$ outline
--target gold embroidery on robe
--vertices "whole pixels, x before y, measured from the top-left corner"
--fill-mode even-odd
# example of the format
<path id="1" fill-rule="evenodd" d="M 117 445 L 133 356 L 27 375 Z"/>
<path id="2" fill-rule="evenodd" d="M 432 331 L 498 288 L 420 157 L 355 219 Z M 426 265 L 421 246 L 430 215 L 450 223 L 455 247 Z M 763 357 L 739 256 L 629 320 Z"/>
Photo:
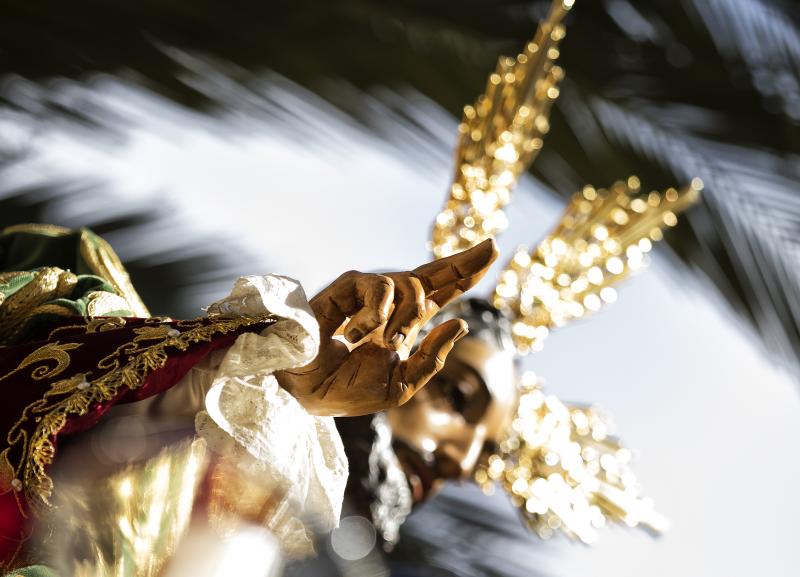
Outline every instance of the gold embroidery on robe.
<path id="1" fill-rule="evenodd" d="M 8 448 L 4 452 L 7 460 L 11 448 L 21 445 L 21 460 L 15 465 L 11 464 L 17 491 L 23 490 L 30 505 L 35 508 L 49 507 L 54 484 L 45 470 L 52 462 L 56 451 L 52 441 L 65 425 L 68 417 L 85 415 L 93 404 L 112 399 L 125 387 L 131 390 L 139 388 L 153 371 L 166 365 L 169 347 L 184 352 L 192 344 L 211 341 L 214 335 L 225 334 L 257 323 L 274 322 L 272 316 L 213 319 L 210 324 L 203 324 L 202 319 L 197 319 L 192 327 L 182 332 L 169 326 L 147 326 L 134 329 L 136 336 L 133 341 L 121 345 L 112 353 L 101 360 L 96 366 L 106 374 L 87 381 L 88 374 L 80 374 L 55 382 L 43 397 L 27 406 L 7 436 Z M 42 347 L 27 357 L 10 375 L 36 362 L 56 358 L 56 367 L 40 366 L 33 370 L 40 378 L 63 371 L 68 364 L 67 350 L 78 347 L 78 343 L 53 343 Z M 37 424 L 30 438 L 22 425 L 33 417 Z"/>
<path id="2" fill-rule="evenodd" d="M 70 365 L 70 357 L 67 351 L 73 350 L 81 346 L 81 343 L 60 343 L 57 341 L 53 343 L 48 343 L 40 347 L 25 357 L 14 370 L 4 375 L 0 376 L 1 381 L 31 365 L 42 363 L 52 360 L 56 362 L 55 366 L 49 367 L 45 364 L 35 367 L 30 374 L 31 379 L 40 380 L 56 376 L 65 370 Z"/>
<path id="3" fill-rule="evenodd" d="M 48 334 L 48 340 L 54 339 L 56 335 L 60 335 L 69 331 L 73 331 L 79 334 L 87 334 L 112 330 L 124 327 L 127 322 L 125 318 L 121 317 L 102 317 L 94 318 L 85 323 L 79 324 L 61 326 L 54 329 Z"/>

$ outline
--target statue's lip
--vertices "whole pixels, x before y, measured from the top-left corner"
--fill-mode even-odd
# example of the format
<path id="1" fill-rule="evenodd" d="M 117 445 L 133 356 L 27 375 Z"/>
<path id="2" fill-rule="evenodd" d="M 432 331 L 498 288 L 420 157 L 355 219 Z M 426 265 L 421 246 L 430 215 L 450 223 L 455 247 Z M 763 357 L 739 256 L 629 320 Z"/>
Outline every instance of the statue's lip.
<path id="1" fill-rule="evenodd" d="M 426 500 L 434 490 L 434 486 L 437 479 L 433 467 L 433 463 L 427 463 L 422 455 L 402 441 L 398 439 L 393 439 L 393 448 L 407 479 L 412 492 L 415 504 Z"/>

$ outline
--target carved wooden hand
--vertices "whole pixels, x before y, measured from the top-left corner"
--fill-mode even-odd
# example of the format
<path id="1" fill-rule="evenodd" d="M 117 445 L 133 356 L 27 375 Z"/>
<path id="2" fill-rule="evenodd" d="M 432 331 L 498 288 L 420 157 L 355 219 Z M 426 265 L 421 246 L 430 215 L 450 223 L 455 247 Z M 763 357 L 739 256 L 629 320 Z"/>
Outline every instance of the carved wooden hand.
<path id="1" fill-rule="evenodd" d="M 425 264 L 411 271 L 381 275 L 350 271 L 342 275 L 309 302 L 320 325 L 321 348 L 314 362 L 303 367 L 276 373 L 279 383 L 302 403 L 311 414 L 338 416 L 357 416 L 381 411 L 405 403 L 441 369 L 454 343 L 468 332 L 466 322 L 455 318 L 438 326 L 430 332 L 413 355 L 408 356 L 419 331 L 439 309 L 468 290 L 480 280 L 498 254 L 493 240 L 488 239 L 475 247 L 447 258 Z M 349 344 L 333 337 L 340 333 Z"/>

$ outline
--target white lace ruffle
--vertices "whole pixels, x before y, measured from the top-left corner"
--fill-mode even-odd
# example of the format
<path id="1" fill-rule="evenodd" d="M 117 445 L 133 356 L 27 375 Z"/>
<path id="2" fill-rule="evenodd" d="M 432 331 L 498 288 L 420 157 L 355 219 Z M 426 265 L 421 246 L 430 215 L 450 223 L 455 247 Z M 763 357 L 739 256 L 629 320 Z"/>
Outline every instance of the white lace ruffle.
<path id="1" fill-rule="evenodd" d="M 275 315 L 282 318 L 259 334 L 246 333 L 239 336 L 231 347 L 225 352 L 205 397 L 205 410 L 198 413 L 195 419 L 196 432 L 206 440 L 211 450 L 226 456 L 236 456 L 241 470 L 263 480 L 266 486 L 279 487 L 286 492 L 286 500 L 300 517 L 311 519 L 323 530 L 334 529 L 338 524 L 347 476 L 347 462 L 342 443 L 332 418 L 309 415 L 295 398 L 279 386 L 272 372 L 305 365 L 316 356 L 319 346 L 319 328 L 300 284 L 286 277 L 270 275 L 261 277 L 252 276 L 239 278 L 228 297 L 208 307 L 208 315 Z M 284 535 L 276 531 L 285 551 L 296 550 L 306 536 L 294 531 Z"/>

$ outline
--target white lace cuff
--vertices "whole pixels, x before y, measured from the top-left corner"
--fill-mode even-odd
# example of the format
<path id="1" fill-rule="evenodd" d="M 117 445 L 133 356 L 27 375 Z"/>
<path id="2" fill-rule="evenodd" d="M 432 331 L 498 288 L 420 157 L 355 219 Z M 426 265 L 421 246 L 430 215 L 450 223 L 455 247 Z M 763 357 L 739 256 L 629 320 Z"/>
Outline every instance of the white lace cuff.
<path id="1" fill-rule="evenodd" d="M 205 410 L 198 413 L 195 420 L 196 430 L 212 450 L 222 455 L 237 456 L 242 470 L 264 480 L 265 485 L 281 487 L 286 493 L 286 498 L 300 517 L 313 518 L 323 531 L 337 527 L 347 476 L 347 463 L 342 443 L 332 418 L 309 415 L 295 398 L 279 386 L 272 372 L 305 365 L 316 356 L 319 346 L 319 328 L 300 284 L 286 276 L 242 277 L 236 283 L 230 296 L 208 307 L 208 315 L 276 315 L 281 319 L 260 334 L 248 333 L 241 334 L 225 353 L 205 398 Z M 279 540 L 302 540 L 305 536 L 276 534 Z M 296 549 L 297 543 L 284 543 L 284 550 Z"/>

